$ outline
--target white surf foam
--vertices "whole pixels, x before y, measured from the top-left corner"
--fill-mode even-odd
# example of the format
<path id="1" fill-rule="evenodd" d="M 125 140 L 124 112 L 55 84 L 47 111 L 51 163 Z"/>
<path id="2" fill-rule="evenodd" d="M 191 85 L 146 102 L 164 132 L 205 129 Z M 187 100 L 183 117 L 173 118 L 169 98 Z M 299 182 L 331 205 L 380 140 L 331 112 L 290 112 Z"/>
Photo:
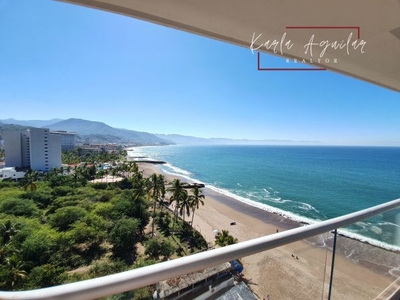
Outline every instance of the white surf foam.
<path id="1" fill-rule="evenodd" d="M 175 171 L 175 174 L 180 175 L 190 176 L 191 174 L 190 172 L 177 167 L 172 165 L 168 163 L 166 163 L 165 166 L 166 167 L 170 168 L 174 173 Z"/>
<path id="2" fill-rule="evenodd" d="M 229 197 L 242 202 L 248 205 L 258 208 L 262 210 L 281 215 L 281 216 L 292 220 L 298 222 L 311 224 L 316 222 L 317 221 L 307 218 L 308 217 L 299 216 L 290 212 L 285 211 L 281 209 L 270 206 L 263 203 L 257 202 L 244 197 L 239 196 L 227 190 L 210 185 L 207 185 L 206 187 L 218 193 Z M 282 200 L 285 201 L 292 201 L 290 200 Z"/>
<path id="3" fill-rule="evenodd" d="M 393 251 L 400 251 L 400 245 L 396 246 L 397 245 L 392 245 L 385 242 L 380 241 L 358 234 L 347 229 L 338 229 L 338 233 L 346 237 L 366 243 L 378 247 L 388 250 Z"/>
<path id="4" fill-rule="evenodd" d="M 400 227 L 400 225 L 395 223 L 385 221 L 383 222 L 379 222 L 378 225 L 382 226 L 386 225 L 389 226 Z"/>

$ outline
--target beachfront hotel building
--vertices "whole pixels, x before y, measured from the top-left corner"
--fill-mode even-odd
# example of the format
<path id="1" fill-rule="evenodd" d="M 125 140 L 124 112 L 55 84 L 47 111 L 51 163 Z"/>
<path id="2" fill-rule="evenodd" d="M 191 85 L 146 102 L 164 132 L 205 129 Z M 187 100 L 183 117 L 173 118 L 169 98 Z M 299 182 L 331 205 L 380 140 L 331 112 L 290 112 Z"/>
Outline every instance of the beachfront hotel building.
<path id="1" fill-rule="evenodd" d="M 67 151 L 75 149 L 76 143 L 76 133 L 72 132 L 63 131 L 59 130 L 60 131 L 51 131 L 50 133 L 55 135 L 59 135 L 61 139 L 61 149 Z"/>
<path id="2" fill-rule="evenodd" d="M 48 129 L 42 128 L 30 128 L 23 131 L 8 131 L 4 132 L 5 159 L 6 167 L 24 168 L 29 169 L 46 172 L 53 168 L 61 167 L 61 135 L 53 134 Z"/>

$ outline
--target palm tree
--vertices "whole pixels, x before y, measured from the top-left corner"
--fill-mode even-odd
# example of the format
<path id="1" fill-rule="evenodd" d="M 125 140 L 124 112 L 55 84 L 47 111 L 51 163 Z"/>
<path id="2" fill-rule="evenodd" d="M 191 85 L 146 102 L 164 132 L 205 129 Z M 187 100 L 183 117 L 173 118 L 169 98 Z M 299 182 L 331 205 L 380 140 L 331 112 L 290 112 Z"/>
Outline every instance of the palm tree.
<path id="1" fill-rule="evenodd" d="M 164 201 L 166 192 L 165 183 L 166 183 L 165 180 L 164 176 L 161 174 L 159 174 L 158 177 L 161 198 L 158 199 L 159 202 L 161 207 L 161 212 L 164 206 Z"/>
<path id="2" fill-rule="evenodd" d="M 21 280 L 23 280 L 27 275 L 27 271 L 23 270 L 24 264 L 16 255 L 12 255 L 11 257 L 6 258 L 6 279 L 4 283 L 3 283 L 7 290 L 13 290 L 18 284 Z"/>
<path id="3" fill-rule="evenodd" d="M 215 244 L 222 247 L 229 245 L 235 244 L 238 242 L 237 238 L 235 238 L 231 235 L 230 235 L 228 230 L 222 230 L 222 233 L 219 233 L 216 237 Z"/>
<path id="4" fill-rule="evenodd" d="M 179 203 L 179 213 L 183 218 L 184 222 L 185 220 L 185 215 L 190 216 L 191 204 L 190 199 L 188 193 L 186 189 L 183 189 L 180 195 Z"/>
<path id="5" fill-rule="evenodd" d="M 20 231 L 17 227 L 18 227 L 19 224 L 17 224 L 10 221 L 12 220 L 8 220 L 3 223 L 0 224 L 0 236 L 4 244 L 8 244 L 14 235 Z"/>
<path id="6" fill-rule="evenodd" d="M 126 175 L 125 175 L 127 179 L 130 175 L 131 169 L 131 164 L 127 162 L 125 162 L 125 171 Z"/>
<path id="7" fill-rule="evenodd" d="M 148 191 L 149 199 L 150 197 L 153 201 L 152 228 L 152 236 L 154 236 L 155 213 L 157 203 L 159 198 L 160 198 L 161 192 L 161 187 L 159 178 L 156 173 L 153 173 L 150 177 L 149 182 Z"/>
<path id="8" fill-rule="evenodd" d="M 0 263 L 1 265 L 5 265 L 7 257 L 8 257 L 13 254 L 17 252 L 17 251 L 10 242 L 6 244 L 0 243 Z"/>
<path id="9" fill-rule="evenodd" d="M 175 217 L 175 223 L 177 218 L 178 213 L 178 209 L 180 208 L 181 203 L 181 199 L 185 196 L 184 193 L 185 189 L 184 188 L 184 183 L 179 180 L 181 179 L 174 179 L 170 184 L 171 186 L 166 190 L 171 193 L 173 193 L 171 194 L 169 203 L 172 204 L 171 203 L 175 202 L 175 207 L 174 211 Z"/>
<path id="10" fill-rule="evenodd" d="M 128 167 L 129 172 L 134 173 L 134 174 L 139 172 L 139 169 L 137 163 L 133 161 L 132 161 L 128 163 L 129 167 L 129 169 Z"/>
<path id="11" fill-rule="evenodd" d="M 12 220 L 8 220 L 3 223 L 0 224 L 0 264 L 5 264 L 9 256 L 16 254 L 18 252 L 16 248 L 14 246 L 12 240 L 13 236 L 15 236 L 20 230 L 17 228 L 19 224 L 17 224 L 10 221 Z"/>
<path id="12" fill-rule="evenodd" d="M 149 187 L 148 179 L 146 178 L 142 178 L 140 179 L 136 179 L 133 183 L 132 191 L 133 191 L 132 195 L 132 199 L 135 200 L 142 198 L 144 198 L 148 192 L 148 185 Z"/>
<path id="13" fill-rule="evenodd" d="M 195 185 L 192 191 L 193 194 L 189 196 L 190 204 L 190 205 L 192 209 L 192 219 L 191 224 L 193 228 L 193 224 L 195 209 L 199 209 L 199 204 L 204 205 L 204 203 L 203 199 L 205 199 L 205 197 L 203 193 L 202 195 L 202 190 L 198 187 L 200 186 Z"/>
<path id="14" fill-rule="evenodd" d="M 144 173 L 140 171 L 136 171 L 138 172 L 135 172 L 131 175 L 130 180 L 134 186 L 137 182 L 139 182 L 144 179 L 143 174 Z"/>
<path id="15" fill-rule="evenodd" d="M 36 183 L 34 182 L 38 180 L 38 175 L 39 175 L 37 171 L 33 171 L 31 170 L 27 172 L 24 177 L 24 181 L 25 183 L 23 187 L 24 190 L 36 191 L 37 187 Z"/>
<path id="16" fill-rule="evenodd" d="M 154 200 L 155 199 L 157 199 L 160 195 L 160 191 L 158 177 L 156 173 L 154 173 L 150 176 L 149 181 L 149 188 L 148 193 L 149 191 L 149 197 Z"/>

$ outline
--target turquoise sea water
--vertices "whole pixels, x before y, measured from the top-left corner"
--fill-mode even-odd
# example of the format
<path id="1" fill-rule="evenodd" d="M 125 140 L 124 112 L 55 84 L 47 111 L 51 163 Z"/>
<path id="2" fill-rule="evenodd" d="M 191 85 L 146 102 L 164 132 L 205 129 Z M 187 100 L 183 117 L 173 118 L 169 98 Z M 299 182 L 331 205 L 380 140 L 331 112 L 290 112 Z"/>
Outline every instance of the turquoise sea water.
<path id="1" fill-rule="evenodd" d="M 161 147 L 141 147 L 128 152 L 132 156 L 143 156 L 169 162 L 161 167 L 164 171 L 205 183 L 209 187 L 221 193 L 232 196 L 239 201 L 249 202 L 253 205 L 272 212 L 277 212 L 297 221 L 310 223 L 335 217 L 353 212 L 396 199 L 400 197 L 400 148 L 370 147 L 322 147 L 300 146 L 165 146 Z M 341 232 L 347 235 L 384 248 L 400 250 L 400 216 L 393 212 L 357 223 Z"/>

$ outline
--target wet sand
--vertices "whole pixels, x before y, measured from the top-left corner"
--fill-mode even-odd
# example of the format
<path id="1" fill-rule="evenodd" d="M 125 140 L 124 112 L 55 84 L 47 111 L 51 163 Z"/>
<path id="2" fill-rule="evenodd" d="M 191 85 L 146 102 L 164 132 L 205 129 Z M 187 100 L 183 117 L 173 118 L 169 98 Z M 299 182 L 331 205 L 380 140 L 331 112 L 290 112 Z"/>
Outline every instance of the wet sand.
<path id="1" fill-rule="evenodd" d="M 244 277 L 255 294 L 261 299 L 265 298 L 269 295 L 271 299 L 326 299 L 328 294 L 329 278 L 332 255 L 331 250 L 332 234 L 328 233 L 324 236 L 319 236 L 308 240 L 304 240 L 246 257 L 241 259 L 244 265 Z M 373 299 L 387 287 L 396 278 L 390 274 L 397 275 L 391 270 L 400 265 L 400 255 L 395 253 L 347 238 L 339 236 L 335 265 L 332 295 L 331 299 Z M 206 196 L 205 205 L 195 212 L 194 226 L 205 238 L 211 247 L 214 245 L 214 230 L 227 230 L 240 241 L 244 241 L 266 235 L 274 234 L 278 231 L 288 230 L 303 225 L 276 214 L 251 206 L 224 195 L 218 193 L 206 187 L 202 190 Z M 156 165 L 140 163 L 139 166 L 146 177 L 155 172 L 160 173 L 160 169 Z M 166 178 L 167 182 L 179 177 L 163 173 Z M 234 221 L 237 225 L 229 225 Z"/>

